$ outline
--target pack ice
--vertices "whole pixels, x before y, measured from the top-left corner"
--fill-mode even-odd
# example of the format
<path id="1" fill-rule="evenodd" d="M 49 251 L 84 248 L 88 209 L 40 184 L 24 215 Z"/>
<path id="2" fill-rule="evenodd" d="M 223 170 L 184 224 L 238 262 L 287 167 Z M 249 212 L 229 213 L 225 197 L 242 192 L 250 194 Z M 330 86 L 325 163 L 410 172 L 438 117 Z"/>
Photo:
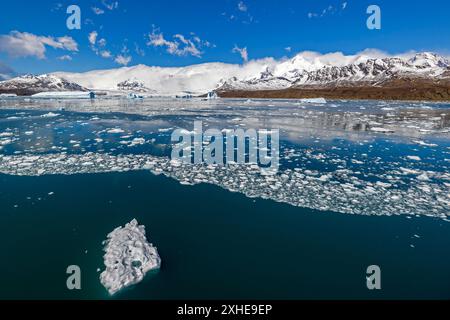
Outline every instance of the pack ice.
<path id="1" fill-rule="evenodd" d="M 147 241 L 145 231 L 145 226 L 139 225 L 135 218 L 131 222 L 126 224 L 125 227 L 118 227 L 107 236 L 107 240 L 104 242 L 105 248 L 104 262 L 106 269 L 100 274 L 100 280 L 102 284 L 108 291 L 112 295 L 124 288 L 138 283 L 142 281 L 146 273 L 152 270 L 160 268 L 161 260 L 155 247 Z"/>

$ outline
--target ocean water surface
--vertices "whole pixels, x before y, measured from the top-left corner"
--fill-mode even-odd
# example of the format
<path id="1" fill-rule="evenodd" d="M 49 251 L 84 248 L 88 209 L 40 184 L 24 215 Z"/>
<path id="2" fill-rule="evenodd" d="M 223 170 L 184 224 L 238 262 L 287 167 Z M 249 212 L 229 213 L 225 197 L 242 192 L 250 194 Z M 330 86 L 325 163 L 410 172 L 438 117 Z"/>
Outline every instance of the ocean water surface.
<path id="1" fill-rule="evenodd" d="M 314 104 L 291 100 L 254 100 L 220 99 L 216 101 L 152 99 L 139 100 L 109 99 L 86 101 L 10 99 L 0 101 L 0 298 L 97 299 L 203 299 L 214 298 L 237 299 L 330 299 L 450 298 L 450 104 L 371 101 L 330 101 L 326 104 Z M 201 120 L 205 128 L 230 129 L 280 129 L 280 167 L 276 176 L 265 176 L 251 166 L 232 166 L 176 165 L 170 161 L 170 135 L 177 127 L 192 130 L 194 121 Z M 146 226 L 148 240 L 158 247 L 162 262 L 161 269 L 146 276 L 144 281 L 111 297 L 98 280 L 103 268 L 103 241 L 111 230 L 134 219 Z M 366 288 L 366 267 L 379 264 L 382 272 L 382 290 L 372 292 Z M 82 290 L 70 291 L 66 286 L 68 265 L 79 265 L 82 273 Z"/>

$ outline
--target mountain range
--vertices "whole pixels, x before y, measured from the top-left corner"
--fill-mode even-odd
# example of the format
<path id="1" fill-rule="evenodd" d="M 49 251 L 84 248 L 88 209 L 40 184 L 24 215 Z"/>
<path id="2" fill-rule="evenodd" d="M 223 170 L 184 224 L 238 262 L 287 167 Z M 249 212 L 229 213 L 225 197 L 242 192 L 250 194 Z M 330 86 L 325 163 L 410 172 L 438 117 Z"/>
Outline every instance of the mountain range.
<path id="1" fill-rule="evenodd" d="M 450 62 L 444 57 L 434 53 L 418 53 L 407 56 L 374 57 L 367 54 L 348 56 L 340 54 L 319 55 L 303 51 L 292 58 L 279 61 L 269 58 L 252 61 L 242 65 L 219 63 L 207 63 L 183 67 L 173 67 L 167 68 L 142 65 L 106 70 L 98 70 L 81 73 L 58 72 L 39 76 L 29 75 L 21 76 L 0 82 L 0 93 L 13 93 L 24 95 L 45 91 L 104 91 L 112 93 L 137 92 L 148 95 L 171 96 L 183 94 L 202 95 L 212 91 L 218 92 L 220 96 L 229 97 L 303 98 L 322 96 L 330 98 L 367 98 L 445 100 L 450 100 Z"/>

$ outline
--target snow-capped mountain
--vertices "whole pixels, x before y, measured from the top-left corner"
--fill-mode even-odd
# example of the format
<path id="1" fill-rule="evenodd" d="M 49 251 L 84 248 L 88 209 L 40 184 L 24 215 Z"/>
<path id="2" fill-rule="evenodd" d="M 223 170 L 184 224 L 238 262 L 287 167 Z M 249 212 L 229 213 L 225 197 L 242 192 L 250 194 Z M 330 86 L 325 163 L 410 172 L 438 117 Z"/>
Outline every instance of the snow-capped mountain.
<path id="1" fill-rule="evenodd" d="M 282 89 L 306 85 L 311 86 L 348 85 L 352 86 L 369 85 L 380 85 L 384 82 L 395 78 L 410 77 L 428 78 L 433 79 L 447 77 L 450 70 L 450 62 L 443 57 L 430 53 L 419 53 L 410 58 L 392 57 L 376 59 L 362 56 L 356 57 L 353 62 L 346 65 L 337 65 L 306 61 L 303 57 L 299 56 L 275 66 L 271 69 L 268 67 L 257 75 L 253 77 L 245 79 L 232 78 L 220 84 L 219 91 Z"/>
<path id="2" fill-rule="evenodd" d="M 50 91 L 87 91 L 89 90 L 81 86 L 76 83 L 68 81 L 62 78 L 57 77 L 53 75 L 43 74 L 45 75 L 26 75 L 18 77 L 3 81 L 0 81 L 0 92 L 5 92 L 12 93 L 29 95 L 41 92 Z"/>
<path id="3" fill-rule="evenodd" d="M 357 55 L 344 56 L 341 52 L 322 55 L 314 52 L 302 52 L 289 59 L 276 60 L 272 58 L 251 61 L 242 65 L 219 63 L 207 63 L 182 67 L 173 67 L 167 68 L 142 65 L 106 70 L 98 70 L 82 73 L 57 72 L 50 75 L 32 76 L 24 76 L 0 82 L 0 92 L 15 92 L 19 94 L 26 94 L 44 91 L 82 91 L 87 90 L 125 92 L 137 92 L 152 95 L 181 96 L 186 95 L 202 95 L 212 91 L 224 92 L 237 91 L 279 90 L 291 88 L 312 87 L 325 88 L 331 86 L 335 87 L 382 86 L 391 80 L 416 78 L 436 81 L 440 79 L 450 79 L 450 62 L 445 58 L 433 53 L 421 53 L 398 56 L 390 56 L 373 51 Z"/>
<path id="4" fill-rule="evenodd" d="M 138 79 L 129 79 L 124 81 L 117 84 L 117 89 L 121 91 L 133 92 L 146 93 L 156 93 L 156 91 L 146 87 L 144 83 L 141 81 L 136 80 Z"/>

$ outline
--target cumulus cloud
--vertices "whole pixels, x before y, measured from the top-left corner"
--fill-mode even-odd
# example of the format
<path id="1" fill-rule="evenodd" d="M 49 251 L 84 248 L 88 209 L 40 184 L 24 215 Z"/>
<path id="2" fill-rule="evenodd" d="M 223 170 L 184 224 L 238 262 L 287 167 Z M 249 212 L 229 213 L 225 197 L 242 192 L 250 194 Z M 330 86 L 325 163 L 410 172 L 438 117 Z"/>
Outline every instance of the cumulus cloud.
<path id="1" fill-rule="evenodd" d="M 237 45 L 236 44 L 232 50 L 233 53 L 239 53 L 242 59 L 246 62 L 248 61 L 248 54 L 247 47 L 241 48 L 237 47 Z"/>
<path id="2" fill-rule="evenodd" d="M 189 55 L 201 58 L 202 54 L 201 48 L 205 47 L 209 47 L 214 46 L 207 41 L 202 41 L 199 37 L 192 33 L 191 34 L 192 38 L 188 38 L 181 34 L 177 34 L 173 35 L 171 40 L 166 39 L 163 34 L 160 30 L 154 28 L 152 32 L 148 35 L 149 39 L 147 43 L 148 46 L 157 47 L 161 47 L 165 48 L 168 53 L 173 55 L 182 56 L 187 56 Z"/>
<path id="3" fill-rule="evenodd" d="M 131 62 L 132 58 L 129 56 L 124 55 L 120 54 L 113 60 L 120 65 L 125 66 L 126 66 Z"/>
<path id="4" fill-rule="evenodd" d="M 106 50 L 103 50 L 99 52 L 99 55 L 103 58 L 107 58 L 105 59 L 112 58 L 112 55 L 110 51 Z"/>
<path id="5" fill-rule="evenodd" d="M 91 31 L 93 32 L 89 33 L 88 38 L 89 42 L 93 47 L 96 43 L 96 41 L 98 36 L 98 32 L 96 31 Z"/>
<path id="6" fill-rule="evenodd" d="M 248 9 L 246 4 L 242 1 L 241 0 L 238 4 L 238 7 L 239 11 L 246 12 L 247 10 Z"/>
<path id="7" fill-rule="evenodd" d="M 107 43 L 106 39 L 103 38 L 99 39 L 98 38 L 99 35 L 97 31 L 93 31 L 89 33 L 88 38 L 90 45 L 91 49 L 98 55 L 99 55 L 104 58 L 109 58 L 112 56 L 110 52 L 104 49 Z"/>
<path id="8" fill-rule="evenodd" d="M 71 61 L 72 59 L 73 58 L 69 55 L 64 55 L 59 57 L 56 59 L 63 61 Z"/>
<path id="9" fill-rule="evenodd" d="M 49 36 L 38 36 L 31 33 L 15 31 L 11 31 L 8 35 L 0 35 L 0 52 L 5 52 L 10 56 L 15 58 L 24 57 L 36 57 L 39 59 L 46 59 L 46 51 L 47 47 L 51 47 L 55 49 L 70 51 L 78 51 L 78 44 L 73 38 L 66 36 L 56 38 Z"/>

